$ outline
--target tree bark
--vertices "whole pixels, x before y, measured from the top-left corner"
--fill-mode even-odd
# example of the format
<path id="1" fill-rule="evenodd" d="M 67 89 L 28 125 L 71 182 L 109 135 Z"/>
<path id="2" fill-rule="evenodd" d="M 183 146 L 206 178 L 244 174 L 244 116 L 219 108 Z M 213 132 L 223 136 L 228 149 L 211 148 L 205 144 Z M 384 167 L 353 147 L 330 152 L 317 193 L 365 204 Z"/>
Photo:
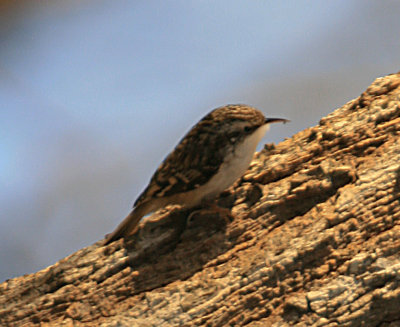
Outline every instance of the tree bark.
<path id="1" fill-rule="evenodd" d="M 219 206 L 232 209 L 233 221 L 229 222 L 219 212 L 209 208 L 188 212 L 175 207 L 162 210 L 140 225 L 139 232 L 126 241 L 121 240 L 104 247 L 101 241 L 79 251 L 41 271 L 6 281 L 0 285 L 0 326 L 272 326 L 400 326 L 400 73 L 377 79 L 363 94 L 321 120 L 319 125 L 302 131 L 276 146 L 268 144 L 255 158 L 246 174 L 232 187 L 218 198 Z"/>

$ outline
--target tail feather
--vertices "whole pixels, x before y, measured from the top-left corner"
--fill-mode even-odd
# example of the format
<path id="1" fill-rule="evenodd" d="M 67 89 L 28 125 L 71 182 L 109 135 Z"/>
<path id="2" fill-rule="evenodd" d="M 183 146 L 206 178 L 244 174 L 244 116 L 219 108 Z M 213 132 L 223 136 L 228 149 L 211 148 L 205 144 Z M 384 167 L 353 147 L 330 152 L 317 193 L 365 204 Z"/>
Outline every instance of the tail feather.
<path id="1" fill-rule="evenodd" d="M 137 228 L 137 226 L 141 218 L 146 214 L 144 206 L 139 206 L 130 212 L 126 217 L 111 234 L 107 235 L 105 240 L 104 245 L 106 245 L 121 238 L 126 237 L 132 234 Z"/>

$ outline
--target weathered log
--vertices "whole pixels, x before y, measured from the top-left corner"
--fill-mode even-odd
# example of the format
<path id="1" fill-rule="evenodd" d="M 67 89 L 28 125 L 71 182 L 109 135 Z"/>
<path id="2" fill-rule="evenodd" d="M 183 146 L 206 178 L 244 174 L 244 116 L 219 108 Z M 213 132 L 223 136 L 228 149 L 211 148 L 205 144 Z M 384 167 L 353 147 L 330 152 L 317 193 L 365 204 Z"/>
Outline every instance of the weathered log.
<path id="1" fill-rule="evenodd" d="M 105 247 L 99 242 L 81 250 L 39 272 L 8 280 L 0 285 L 0 326 L 271 326 L 400 326 L 400 73 L 377 79 L 362 95 L 321 120 L 319 125 L 305 130 L 277 145 L 268 145 L 255 158 L 249 170 L 237 184 L 219 197 L 220 205 L 232 209 L 235 219 L 229 223 L 209 208 L 188 213 L 175 207 L 160 212 L 141 224 L 139 232 L 127 241 L 120 240 Z"/>

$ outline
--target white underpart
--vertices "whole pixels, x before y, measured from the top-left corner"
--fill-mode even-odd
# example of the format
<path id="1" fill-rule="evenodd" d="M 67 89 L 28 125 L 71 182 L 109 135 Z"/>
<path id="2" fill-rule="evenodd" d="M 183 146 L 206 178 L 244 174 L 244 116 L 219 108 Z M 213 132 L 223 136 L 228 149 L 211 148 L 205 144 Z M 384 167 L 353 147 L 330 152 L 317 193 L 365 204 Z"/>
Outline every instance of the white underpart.
<path id="1" fill-rule="evenodd" d="M 201 200 L 213 198 L 233 184 L 236 180 L 242 176 L 249 166 L 251 162 L 257 146 L 264 135 L 269 128 L 268 124 L 262 126 L 245 139 L 242 143 L 238 145 L 233 153 L 228 155 L 218 171 L 207 183 L 199 187 L 198 189 L 191 191 L 190 198 L 191 205 L 197 205 Z"/>

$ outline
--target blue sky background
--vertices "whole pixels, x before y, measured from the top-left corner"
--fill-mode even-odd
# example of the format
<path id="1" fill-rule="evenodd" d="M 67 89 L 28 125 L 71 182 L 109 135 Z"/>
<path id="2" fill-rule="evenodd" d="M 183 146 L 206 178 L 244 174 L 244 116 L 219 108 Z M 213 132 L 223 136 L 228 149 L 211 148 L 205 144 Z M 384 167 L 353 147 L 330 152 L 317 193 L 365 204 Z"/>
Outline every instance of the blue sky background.
<path id="1" fill-rule="evenodd" d="M 79 249 L 96 241 L 112 230 L 129 211 L 134 201 L 164 157 L 194 123 L 212 109 L 226 103 L 246 103 L 260 108 L 266 115 L 292 119 L 290 124 L 274 126 L 262 142 L 278 142 L 307 127 L 317 124 L 319 119 L 358 95 L 377 77 L 399 71 L 400 45 L 400 3 L 396 1 L 332 0 L 320 2 L 298 1 L 84 1 L 22 1 L 1 7 L 0 20 L 0 280 L 36 271 Z"/>

